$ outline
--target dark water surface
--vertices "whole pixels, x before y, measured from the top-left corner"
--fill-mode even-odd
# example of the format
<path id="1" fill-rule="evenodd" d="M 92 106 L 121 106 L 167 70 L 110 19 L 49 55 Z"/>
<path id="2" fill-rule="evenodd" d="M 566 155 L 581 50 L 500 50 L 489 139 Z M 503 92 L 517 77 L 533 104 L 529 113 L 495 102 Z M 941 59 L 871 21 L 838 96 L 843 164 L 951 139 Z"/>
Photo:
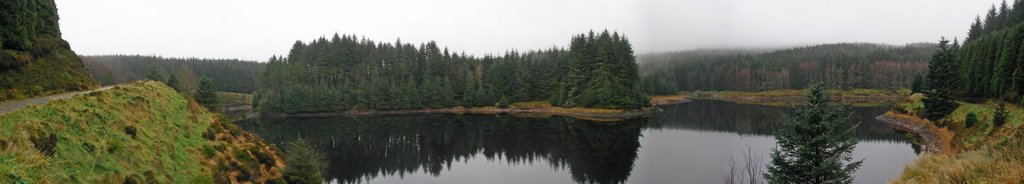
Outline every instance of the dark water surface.
<path id="1" fill-rule="evenodd" d="M 771 134 L 774 128 L 781 126 L 787 108 L 739 104 L 715 101 L 695 101 L 689 103 L 662 107 L 665 111 L 645 119 L 613 124 L 591 122 L 566 118 L 535 119 L 478 115 L 426 115 L 350 118 L 346 117 L 307 119 L 286 118 L 250 120 L 238 123 L 246 129 L 258 133 L 266 140 L 279 145 L 300 136 L 316 144 L 327 156 L 330 164 L 327 176 L 332 183 L 627 183 L 722 183 L 731 159 L 741 162 L 742 153 L 750 147 L 765 163 L 775 142 Z M 855 176 L 856 183 L 883 183 L 899 175 L 904 165 L 916 158 L 915 148 L 900 134 L 872 118 L 887 111 L 888 107 L 854 108 L 853 120 L 860 122 L 857 132 L 860 141 L 854 152 L 854 158 L 866 160 Z"/>

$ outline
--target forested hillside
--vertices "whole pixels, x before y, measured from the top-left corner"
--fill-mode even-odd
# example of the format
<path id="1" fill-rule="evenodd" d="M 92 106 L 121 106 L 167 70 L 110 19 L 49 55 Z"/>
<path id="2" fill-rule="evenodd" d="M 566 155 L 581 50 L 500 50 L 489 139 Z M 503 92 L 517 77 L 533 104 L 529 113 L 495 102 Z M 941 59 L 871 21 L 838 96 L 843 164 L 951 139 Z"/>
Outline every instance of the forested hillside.
<path id="1" fill-rule="evenodd" d="M 233 59 L 209 59 L 187 58 L 166 58 L 155 56 L 125 55 L 104 55 L 102 56 L 82 56 L 83 61 L 91 74 L 98 82 L 104 85 L 110 85 L 146 79 L 154 73 L 166 83 L 172 76 L 178 80 L 184 90 L 192 92 L 196 91 L 202 78 L 210 79 L 219 90 L 240 93 L 251 93 L 256 91 L 256 80 L 258 73 L 262 71 L 265 64 L 253 61 L 248 61 Z"/>
<path id="2" fill-rule="evenodd" d="M 957 78 L 954 80 L 960 84 L 954 86 L 955 93 L 961 96 L 974 98 L 997 97 L 1016 98 L 1024 94 L 1024 52 L 1024 23 L 1024 3 L 1017 1 L 1011 7 L 1004 2 L 998 8 L 994 6 L 988 12 L 984 20 L 977 18 L 970 28 L 967 36 L 962 45 L 955 43 L 950 47 L 954 54 L 953 60 Z"/>
<path id="3" fill-rule="evenodd" d="M 477 57 L 442 49 L 433 41 L 418 46 L 397 40 L 393 43 L 377 42 L 348 35 L 317 39 L 308 43 L 297 41 L 287 57 L 274 57 L 269 60 L 265 72 L 261 75 L 257 102 L 260 109 L 266 112 L 337 112 L 355 109 L 376 109 L 381 110 L 431 108 L 462 106 L 469 107 L 498 105 L 502 106 L 519 101 L 548 101 L 555 105 L 566 107 L 589 107 L 619 109 L 637 109 L 647 104 L 646 96 L 639 92 L 638 70 L 631 46 L 625 36 L 606 31 L 598 33 L 591 32 L 574 36 L 569 49 L 557 48 L 525 52 L 509 51 L 502 56 Z"/>
<path id="4" fill-rule="evenodd" d="M 927 60 L 935 48 L 934 44 L 912 44 L 901 46 L 859 43 L 845 43 L 820 45 L 778 50 L 702 50 L 644 55 L 640 57 L 644 91 L 650 94 L 673 94 L 680 91 L 715 90 L 755 91 L 785 89 L 803 89 L 814 83 L 821 83 L 830 88 L 858 88 L 889 89 L 910 87 L 913 78 L 917 75 L 923 75 L 927 70 Z"/>
<path id="5" fill-rule="evenodd" d="M 0 3 L 0 101 L 57 93 L 65 91 L 74 91 L 96 87 L 95 82 L 90 78 L 81 61 L 70 48 L 69 44 L 62 39 L 58 24 L 58 14 L 53 0 L 5 0 Z"/>
<path id="6" fill-rule="evenodd" d="M 1004 1 L 999 7 L 993 6 L 983 20 L 979 17 L 971 24 L 967 37 L 961 45 L 955 38 L 952 44 L 945 38 L 940 38 L 940 46 L 930 61 L 926 88 L 923 95 L 916 95 L 878 119 L 889 119 L 890 123 L 899 123 L 929 128 L 916 131 L 919 136 L 940 135 L 936 140 L 922 142 L 934 149 L 935 154 L 923 155 L 913 164 L 907 166 L 897 183 L 1021 183 L 1024 179 L 1024 157 L 1023 122 L 1020 98 L 1024 91 L 1024 26 L 1024 2 L 1016 0 L 1012 7 Z"/>

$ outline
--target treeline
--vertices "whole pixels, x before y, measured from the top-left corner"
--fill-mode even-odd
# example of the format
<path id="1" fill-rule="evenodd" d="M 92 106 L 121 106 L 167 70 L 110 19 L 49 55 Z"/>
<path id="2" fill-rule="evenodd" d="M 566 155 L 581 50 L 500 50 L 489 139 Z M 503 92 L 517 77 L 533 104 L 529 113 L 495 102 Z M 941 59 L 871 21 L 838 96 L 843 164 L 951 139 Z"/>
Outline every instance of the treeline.
<path id="1" fill-rule="evenodd" d="M 569 49 L 555 48 L 525 52 L 509 51 L 502 56 L 475 57 L 441 48 L 433 41 L 417 46 L 397 40 L 393 43 L 376 42 L 351 35 L 335 35 L 329 39 L 322 37 L 309 43 L 297 41 L 287 57 L 271 57 L 261 77 L 257 98 L 258 108 L 266 112 L 298 113 L 303 112 L 338 112 L 353 109 L 376 109 L 381 110 L 453 107 L 458 106 L 472 107 L 497 105 L 506 106 L 512 102 L 527 101 L 548 101 L 555 105 L 567 107 L 589 107 L 623 109 L 637 109 L 646 104 L 646 97 L 639 92 L 638 71 L 630 44 L 624 36 L 606 31 L 599 33 L 592 32 L 574 36 Z"/>
<path id="2" fill-rule="evenodd" d="M 644 91 L 650 94 L 673 94 L 680 91 L 715 90 L 756 91 L 782 89 L 802 89 L 819 82 L 829 88 L 858 88 L 889 89 L 910 87 L 914 76 L 924 74 L 927 70 L 927 61 L 936 45 L 923 43 L 900 46 L 860 43 L 843 43 L 811 46 L 771 51 L 743 50 L 702 50 L 644 55 L 640 58 L 643 75 L 642 84 Z"/>
<path id="3" fill-rule="evenodd" d="M 0 101 L 25 98 L 62 92 L 93 88 L 97 85 L 88 75 L 81 61 L 75 55 L 66 41 L 62 40 L 58 22 L 59 18 L 55 4 L 53 0 L 5 0 L 0 3 Z"/>
<path id="4" fill-rule="evenodd" d="M 1022 3 L 1018 0 L 1011 7 L 1004 2 L 998 8 L 993 6 L 984 20 L 976 19 L 971 26 L 967 37 L 962 45 L 955 41 L 949 48 L 953 54 L 951 66 L 954 77 L 941 82 L 950 83 L 954 81 L 957 85 L 950 87 L 954 95 L 963 97 L 972 98 L 1004 97 L 1010 99 L 1015 99 L 1024 94 L 1024 56 L 1022 50 L 1024 46 L 1024 24 L 1024 9 L 1021 9 Z"/>
<path id="5" fill-rule="evenodd" d="M 81 56 L 93 77 L 103 85 L 111 85 L 146 79 L 152 75 L 158 76 L 159 80 L 168 83 L 171 77 L 175 77 L 179 85 L 175 87 L 187 92 L 196 92 L 200 86 L 202 79 L 207 79 L 221 91 L 241 93 L 252 93 L 256 91 L 257 77 L 266 65 L 258 62 L 233 59 L 210 59 L 188 58 L 167 58 L 155 56 L 125 55 L 104 55 L 100 56 Z"/>

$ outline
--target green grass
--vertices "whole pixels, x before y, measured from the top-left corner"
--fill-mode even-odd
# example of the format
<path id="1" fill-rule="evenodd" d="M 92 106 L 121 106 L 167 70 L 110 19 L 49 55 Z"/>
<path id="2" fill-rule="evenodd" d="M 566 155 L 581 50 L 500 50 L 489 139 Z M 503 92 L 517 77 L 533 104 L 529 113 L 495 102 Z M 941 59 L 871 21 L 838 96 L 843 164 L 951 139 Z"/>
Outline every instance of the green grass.
<path id="1" fill-rule="evenodd" d="M 257 137 L 249 137 L 248 140 L 258 140 L 256 144 L 243 142 L 225 133 L 220 133 L 211 140 L 203 136 L 206 131 L 222 132 L 231 127 L 218 123 L 220 116 L 208 112 L 194 102 L 161 83 L 153 82 L 139 82 L 120 86 L 112 89 L 52 102 L 42 106 L 33 106 L 0 116 L 0 175 L 0 183 L 23 181 L 31 183 L 122 183 L 130 180 L 139 183 L 210 183 L 215 176 L 211 165 L 232 160 L 233 156 L 224 157 L 226 150 L 263 148 L 268 147 Z M 231 148 L 220 152 L 211 149 L 214 144 Z M 257 165 L 243 165 L 249 168 L 261 168 Z"/>
<path id="2" fill-rule="evenodd" d="M 729 101 L 739 103 L 764 105 L 779 106 L 790 106 L 800 104 L 804 102 L 802 98 L 807 95 L 807 89 L 783 89 L 781 90 L 759 91 L 754 92 L 738 91 L 704 91 L 682 92 L 686 97 L 697 99 L 705 99 Z M 884 89 L 830 89 L 826 91 L 833 96 L 848 97 L 900 97 L 907 96 L 911 93 L 909 89 L 898 89 L 894 90 Z M 862 106 L 871 106 L 890 105 L 897 101 L 884 101 L 840 101 L 843 105 Z"/>
<path id="3" fill-rule="evenodd" d="M 234 93 L 228 92 L 217 92 L 218 99 L 220 100 L 220 105 L 226 107 L 244 105 L 253 105 L 253 95 L 251 94 Z"/>
<path id="4" fill-rule="evenodd" d="M 190 112 L 189 101 L 184 97 L 165 87 L 158 87 L 153 84 L 136 84 L 69 99 L 56 101 L 43 106 L 35 106 L 13 112 L 0 118 L 0 138 L 9 144 L 0 154 L 0 172 L 9 176 L 3 179 L 18 179 L 36 183 L 45 183 L 49 182 L 100 183 L 120 182 L 129 178 L 164 183 L 175 181 L 191 181 L 197 178 L 209 178 L 201 164 L 194 161 L 200 159 L 191 153 L 207 143 L 200 135 L 213 119 L 212 114 Z M 57 136 L 55 154 L 51 156 L 42 153 L 36 149 L 31 139 L 51 135 Z M 124 131 L 128 126 L 137 129 L 137 135 L 133 137 Z"/>

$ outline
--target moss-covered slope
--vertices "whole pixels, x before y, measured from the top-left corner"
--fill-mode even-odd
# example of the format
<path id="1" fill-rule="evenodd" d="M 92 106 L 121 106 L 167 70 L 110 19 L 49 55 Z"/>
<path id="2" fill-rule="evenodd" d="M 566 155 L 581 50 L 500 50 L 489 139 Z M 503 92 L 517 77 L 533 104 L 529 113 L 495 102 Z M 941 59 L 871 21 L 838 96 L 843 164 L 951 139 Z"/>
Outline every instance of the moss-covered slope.
<path id="1" fill-rule="evenodd" d="M 41 106 L 33 106 L 0 116 L 0 183 L 14 183 L 21 181 L 36 183 L 219 183 L 235 181 L 254 181 L 258 183 L 281 180 L 280 171 L 284 166 L 279 153 L 257 136 L 243 131 L 231 123 L 223 121 L 221 116 L 211 113 L 169 87 L 157 82 L 138 82 L 58 101 Z"/>
<path id="2" fill-rule="evenodd" d="M 5 0 L 0 2 L 0 101 L 58 93 L 66 91 L 75 91 L 94 88 L 98 86 L 90 76 L 81 60 L 70 48 L 69 44 L 62 39 L 58 24 L 58 18 L 56 6 L 53 0 Z"/>

